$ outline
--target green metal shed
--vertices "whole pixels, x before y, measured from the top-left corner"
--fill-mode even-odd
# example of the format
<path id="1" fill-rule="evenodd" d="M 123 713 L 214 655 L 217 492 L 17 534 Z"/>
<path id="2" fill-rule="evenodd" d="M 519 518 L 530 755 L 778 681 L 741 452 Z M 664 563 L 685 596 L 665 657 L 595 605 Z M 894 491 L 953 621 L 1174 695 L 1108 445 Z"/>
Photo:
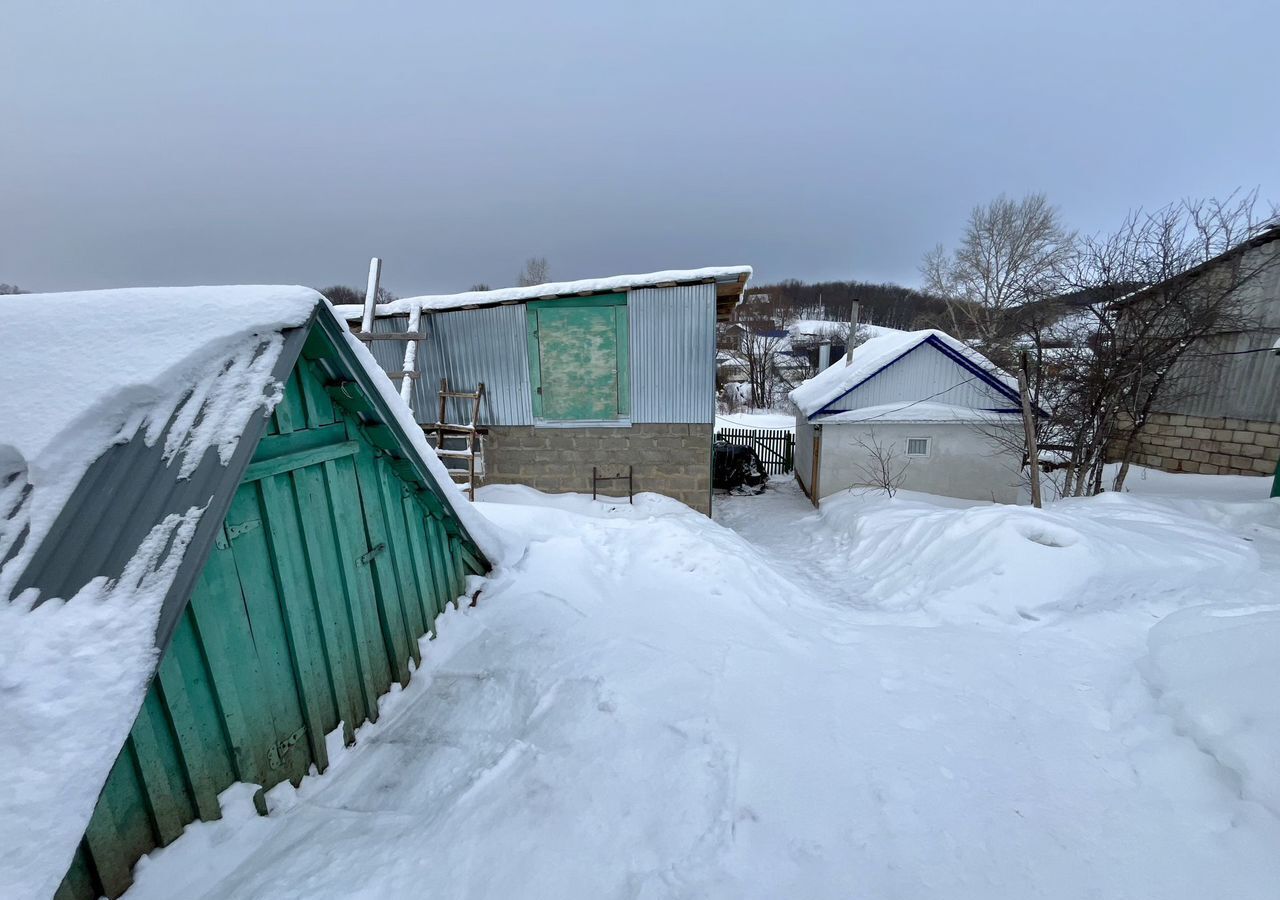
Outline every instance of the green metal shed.
<path id="1" fill-rule="evenodd" d="M 218 793 L 238 781 L 267 788 L 327 768 L 326 735 L 338 728 L 349 745 L 359 724 L 378 719 L 378 699 L 394 683 L 406 684 L 420 659 L 419 638 L 434 633 L 435 618 L 466 591 L 466 576 L 486 573 L 490 564 L 459 515 L 460 494 L 423 455 L 421 436 L 408 433 L 389 382 L 374 369 L 323 299 L 303 325 L 280 330 L 283 346 L 272 370 L 283 392 L 270 415 L 249 416 L 229 463 L 210 453 L 183 479 L 139 430 L 132 440 L 113 447 L 90 466 L 56 523 L 29 558 L 13 596 L 35 587 L 43 597 L 71 597 L 80 583 L 124 569 L 135 535 L 145 535 L 171 510 L 207 504 L 156 623 L 158 661 L 136 718 L 112 766 L 56 896 L 62 898 L 118 897 L 130 884 L 138 857 L 175 839 L 190 821 L 220 817 Z M 111 535 L 117 547 L 95 555 L 86 534 Z"/>

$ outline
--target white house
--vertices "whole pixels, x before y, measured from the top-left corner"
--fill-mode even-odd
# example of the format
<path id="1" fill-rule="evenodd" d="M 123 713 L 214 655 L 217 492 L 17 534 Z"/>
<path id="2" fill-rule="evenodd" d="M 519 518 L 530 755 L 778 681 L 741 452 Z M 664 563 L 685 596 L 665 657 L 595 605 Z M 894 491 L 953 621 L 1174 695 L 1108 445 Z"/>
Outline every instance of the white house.
<path id="1" fill-rule="evenodd" d="M 1015 503 L 1022 482 L 1021 403 L 1017 382 L 976 351 L 942 331 L 890 332 L 870 339 L 789 394 L 797 409 L 795 467 L 801 486 L 816 505 L 821 498 L 855 486 L 882 486 L 877 471 L 883 464 L 900 477 L 897 487 L 959 498 Z"/>

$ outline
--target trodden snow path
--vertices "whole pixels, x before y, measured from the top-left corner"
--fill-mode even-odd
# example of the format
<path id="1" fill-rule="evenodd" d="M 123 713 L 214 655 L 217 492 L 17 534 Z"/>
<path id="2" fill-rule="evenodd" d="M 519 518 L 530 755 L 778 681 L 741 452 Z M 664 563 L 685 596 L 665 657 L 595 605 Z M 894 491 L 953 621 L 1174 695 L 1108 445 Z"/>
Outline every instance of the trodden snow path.
<path id="1" fill-rule="evenodd" d="M 1177 607 L 1214 602 L 1245 610 L 1263 606 L 1280 562 L 1280 513 L 1275 504 L 1219 504 L 1183 510 L 1119 499 L 1036 513 L 1008 508 L 949 509 L 909 498 L 831 504 L 820 516 L 784 481 L 763 495 L 720 502 L 720 526 L 671 501 L 643 494 L 634 508 L 511 488 L 489 489 L 478 509 L 528 542 L 524 557 L 486 583 L 477 608 L 447 614 L 413 681 L 322 777 L 271 792 L 272 816 L 254 817 L 246 786 L 226 793 L 227 818 L 191 826 L 180 840 L 140 864 L 132 897 L 615 897 L 1274 898 L 1280 879 L 1280 820 L 1209 740 L 1192 740 L 1140 674 L 1152 625 Z M 1132 538 L 1128 569 L 1106 554 L 1119 533 Z"/>

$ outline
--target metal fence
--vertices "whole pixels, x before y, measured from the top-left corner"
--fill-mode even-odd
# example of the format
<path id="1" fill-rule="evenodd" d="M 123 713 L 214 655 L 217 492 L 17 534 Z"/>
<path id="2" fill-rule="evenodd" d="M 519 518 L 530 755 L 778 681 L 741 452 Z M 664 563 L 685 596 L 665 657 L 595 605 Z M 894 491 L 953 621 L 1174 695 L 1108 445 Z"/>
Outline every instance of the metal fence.
<path id="1" fill-rule="evenodd" d="M 753 448 L 768 474 L 788 474 L 794 470 L 795 432 L 783 429 L 770 430 L 725 428 L 715 431 L 715 439 Z"/>

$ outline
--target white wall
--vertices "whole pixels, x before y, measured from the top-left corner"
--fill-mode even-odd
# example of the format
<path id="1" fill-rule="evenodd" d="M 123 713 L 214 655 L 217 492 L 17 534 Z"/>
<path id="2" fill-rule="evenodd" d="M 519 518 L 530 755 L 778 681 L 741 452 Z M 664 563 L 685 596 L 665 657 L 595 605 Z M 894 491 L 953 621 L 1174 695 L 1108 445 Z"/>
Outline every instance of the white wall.
<path id="1" fill-rule="evenodd" d="M 959 498 L 1014 503 L 1019 495 L 1022 478 L 1019 468 L 1021 454 L 1000 447 L 983 429 L 989 431 L 1001 426 L 977 426 L 966 424 L 879 424 L 873 428 L 865 423 L 842 424 L 823 423 L 818 492 L 824 497 L 852 487 L 869 485 L 870 480 L 866 470 L 871 462 L 871 454 L 858 444 L 857 440 L 893 448 L 900 463 L 908 463 L 900 488 Z M 930 438 L 929 456 L 925 457 L 906 457 L 907 438 Z M 797 435 L 797 465 L 800 458 L 799 429 Z M 1016 438 L 1018 428 L 1006 426 Z"/>
<path id="2" fill-rule="evenodd" d="M 801 414 L 797 413 L 794 450 L 794 465 L 796 473 L 805 490 L 812 491 L 812 452 L 814 429 L 813 425 Z"/>

